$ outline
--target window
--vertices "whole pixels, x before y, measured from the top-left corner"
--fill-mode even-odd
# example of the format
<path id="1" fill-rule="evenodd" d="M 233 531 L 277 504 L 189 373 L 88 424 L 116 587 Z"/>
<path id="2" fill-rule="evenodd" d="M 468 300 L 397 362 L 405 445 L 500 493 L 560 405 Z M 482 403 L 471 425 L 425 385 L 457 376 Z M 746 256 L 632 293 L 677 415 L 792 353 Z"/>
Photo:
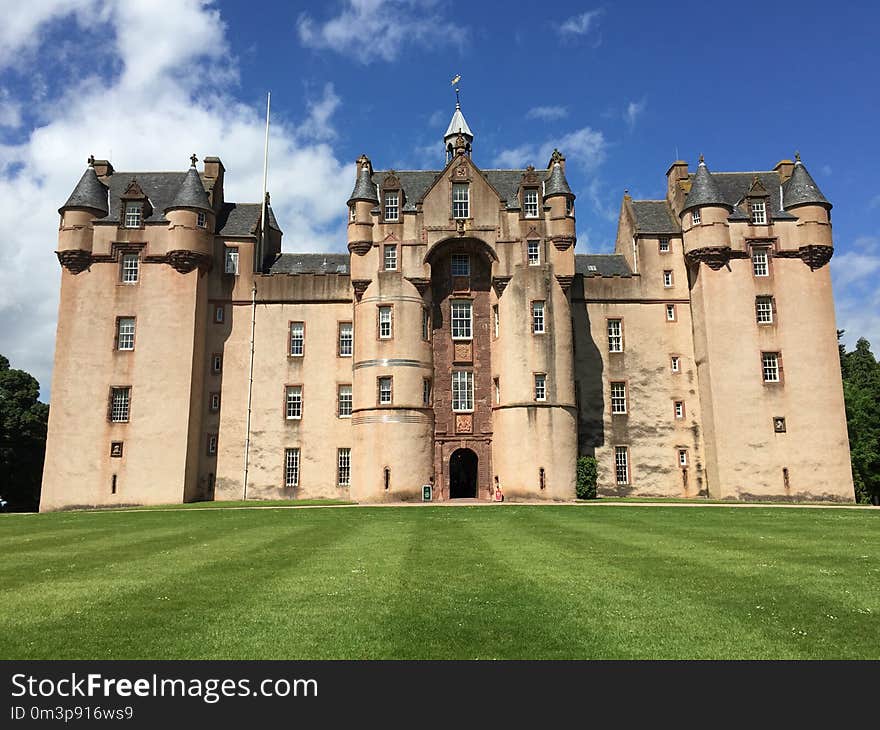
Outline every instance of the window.
<path id="1" fill-rule="evenodd" d="M 611 382 L 611 410 L 612 414 L 627 414 L 626 393 L 626 384 L 623 382 Z"/>
<path id="2" fill-rule="evenodd" d="M 387 222 L 397 221 L 399 216 L 399 195 L 398 191 L 386 191 L 384 197 L 384 220 Z"/>
<path id="3" fill-rule="evenodd" d="M 628 452 L 628 448 L 624 446 L 617 446 L 615 449 L 615 464 L 616 484 L 623 485 L 629 484 Z"/>
<path id="4" fill-rule="evenodd" d="M 134 350 L 135 325 L 135 318 L 131 317 L 121 317 L 117 319 L 117 350 L 122 351 L 130 351 Z"/>
<path id="5" fill-rule="evenodd" d="M 568 216 L 572 216 L 574 213 L 574 203 L 572 198 L 567 197 L 565 201 L 565 214 Z"/>
<path id="6" fill-rule="evenodd" d="M 432 383 L 431 379 L 425 378 L 423 380 L 423 406 L 430 406 L 431 402 Z"/>
<path id="7" fill-rule="evenodd" d="M 302 394 L 303 390 L 301 385 L 295 385 L 293 386 L 286 386 L 285 391 L 285 415 L 286 419 L 301 419 L 303 411 L 303 399 Z"/>
<path id="8" fill-rule="evenodd" d="M 341 357 L 351 357 L 353 354 L 353 324 L 350 322 L 340 322 L 338 326 L 338 355 Z"/>
<path id="9" fill-rule="evenodd" d="M 452 208 L 453 218 L 460 219 L 469 217 L 469 187 L 467 183 L 453 183 L 452 196 Z"/>
<path id="10" fill-rule="evenodd" d="M 353 204 L 349 206 L 349 221 L 352 222 L 356 222 L 357 217 L 356 214 L 356 206 Z"/>
<path id="11" fill-rule="evenodd" d="M 123 283 L 136 283 L 139 278 L 139 257 L 137 253 L 127 253 L 122 256 L 122 261 L 121 278 Z"/>
<path id="12" fill-rule="evenodd" d="M 124 387 L 115 387 L 111 388 L 111 399 L 110 418 L 111 422 L 129 422 L 130 398 L 130 386 Z"/>
<path id="13" fill-rule="evenodd" d="M 538 217 L 538 190 L 529 188 L 524 190 L 523 201 L 523 206 L 524 216 L 528 218 L 534 218 Z"/>
<path id="14" fill-rule="evenodd" d="M 295 357 L 303 357 L 304 353 L 304 322 L 290 322 L 289 355 Z"/>
<path id="15" fill-rule="evenodd" d="M 756 200 L 751 202 L 751 223 L 761 225 L 766 224 L 766 205 L 765 201 L 758 201 Z"/>
<path id="16" fill-rule="evenodd" d="M 392 326 L 392 306 L 380 306 L 378 309 L 378 317 L 379 339 L 391 339 L 393 331 Z"/>
<path id="17" fill-rule="evenodd" d="M 422 341 L 429 341 L 430 337 L 431 328 L 430 323 L 430 310 L 426 307 L 422 309 Z"/>
<path id="18" fill-rule="evenodd" d="M 377 378 L 378 384 L 378 404 L 391 404 L 393 395 L 392 388 L 392 377 L 386 376 Z"/>
<path id="19" fill-rule="evenodd" d="M 608 340 L 609 352 L 616 353 L 623 352 L 622 325 L 622 321 L 619 319 L 608 319 L 607 322 Z"/>
<path id="20" fill-rule="evenodd" d="M 773 301 L 772 297 L 766 296 L 760 296 L 756 298 L 756 320 L 758 324 L 769 324 L 773 323 Z"/>
<path id="21" fill-rule="evenodd" d="M 674 415 L 676 419 L 683 419 L 685 415 L 685 406 L 683 401 L 674 401 Z"/>
<path id="22" fill-rule="evenodd" d="M 500 326 L 499 307 L 497 304 L 492 306 L 493 316 L 494 337 L 497 338 L 500 332 Z"/>
<path id="23" fill-rule="evenodd" d="M 338 448 L 338 471 L 337 482 L 339 486 L 344 487 L 350 486 L 351 472 L 351 448 Z"/>
<path id="24" fill-rule="evenodd" d="M 466 412 L 473 411 L 474 407 L 473 372 L 469 371 L 458 370 L 452 372 L 452 407 L 454 412 Z"/>
<path id="25" fill-rule="evenodd" d="M 384 488 L 387 492 L 390 489 L 391 471 L 389 467 L 385 467 L 383 471 Z"/>
<path id="26" fill-rule="evenodd" d="M 225 310 L 223 305 L 215 305 L 214 312 L 214 322 L 219 324 L 224 322 L 225 314 Z"/>
<path id="27" fill-rule="evenodd" d="M 540 334 L 545 332 L 544 301 L 537 301 L 532 303 L 532 310 L 533 332 L 535 334 Z"/>
<path id="28" fill-rule="evenodd" d="M 238 275 L 239 271 L 239 251 L 237 247 L 225 247 L 225 263 L 224 272 L 227 274 Z"/>
<path id="29" fill-rule="evenodd" d="M 680 356 L 671 356 L 671 370 L 674 374 L 680 372 Z"/>
<path id="30" fill-rule="evenodd" d="M 392 271 L 397 270 L 397 245 L 384 245 L 384 269 L 387 271 Z"/>
<path id="31" fill-rule="evenodd" d="M 212 374 L 220 374 L 222 371 L 222 354 L 218 353 L 213 353 L 211 357 L 211 368 Z"/>
<path id="32" fill-rule="evenodd" d="M 546 486 L 546 481 L 545 470 L 542 466 L 539 469 L 539 489 L 544 490 Z"/>
<path id="33" fill-rule="evenodd" d="M 285 482 L 285 487 L 290 488 L 297 487 L 299 482 L 300 460 L 300 452 L 299 448 L 287 448 L 285 451 L 285 470 L 284 474 Z"/>
<path id="34" fill-rule="evenodd" d="M 752 251 L 752 260 L 754 277 L 765 277 L 769 276 L 769 249 L 761 247 L 763 248 L 754 248 Z"/>
<path id="35" fill-rule="evenodd" d="M 692 224 L 697 225 L 701 223 L 701 215 L 699 209 L 695 209 L 692 213 Z"/>
<path id="36" fill-rule="evenodd" d="M 139 203 L 125 203 L 125 223 L 124 227 L 129 228 L 140 228 L 142 221 L 143 204 L 138 202 Z"/>
<path id="37" fill-rule="evenodd" d="M 676 312 L 674 304 L 666 304 L 665 310 L 666 312 L 666 321 L 676 321 Z"/>
<path id="38" fill-rule="evenodd" d="M 673 286 L 673 272 L 670 270 L 665 270 L 663 273 L 663 284 L 665 288 L 669 288 Z"/>
<path id="39" fill-rule="evenodd" d="M 535 374 L 534 378 L 535 388 L 535 401 L 546 401 L 546 374 Z"/>
<path id="40" fill-rule="evenodd" d="M 207 455 L 215 455 L 217 452 L 217 434 L 208 434 L 207 441 Z"/>
<path id="41" fill-rule="evenodd" d="M 469 300 L 451 300 L 451 326 L 452 338 L 455 340 L 467 340 L 472 339 L 472 302 Z"/>
<path id="42" fill-rule="evenodd" d="M 540 256 L 539 241 L 527 241 L 527 257 L 528 265 L 535 266 L 540 264 Z"/>
<path id="43" fill-rule="evenodd" d="M 668 238 L 659 238 L 659 253 L 666 253 L 670 252 L 670 242 Z"/>
<path id="44" fill-rule="evenodd" d="M 470 277 L 470 257 L 465 254 L 453 254 L 451 257 L 451 275 L 454 277 Z"/>
<path id="45" fill-rule="evenodd" d="M 494 391 L 495 403 L 500 405 L 500 382 L 499 378 L 493 378 Z"/>
<path id="46" fill-rule="evenodd" d="M 352 385 L 350 384 L 338 385 L 338 409 L 337 414 L 339 418 L 349 418 L 352 414 Z"/>
<path id="47" fill-rule="evenodd" d="M 780 371 L 779 354 L 775 352 L 766 352 L 762 354 L 762 362 L 763 378 L 764 382 L 780 382 Z"/>
<path id="48" fill-rule="evenodd" d="M 210 394 L 210 403 L 209 407 L 211 411 L 218 411 L 220 408 L 220 392 L 214 392 Z"/>
<path id="49" fill-rule="evenodd" d="M 681 467 L 686 467 L 688 463 L 688 452 L 684 449 L 680 449 L 678 452 L 678 462 Z"/>
<path id="50" fill-rule="evenodd" d="M 197 214 L 197 226 L 200 228 L 206 228 L 207 224 L 207 218 L 205 212 L 199 211 Z"/>

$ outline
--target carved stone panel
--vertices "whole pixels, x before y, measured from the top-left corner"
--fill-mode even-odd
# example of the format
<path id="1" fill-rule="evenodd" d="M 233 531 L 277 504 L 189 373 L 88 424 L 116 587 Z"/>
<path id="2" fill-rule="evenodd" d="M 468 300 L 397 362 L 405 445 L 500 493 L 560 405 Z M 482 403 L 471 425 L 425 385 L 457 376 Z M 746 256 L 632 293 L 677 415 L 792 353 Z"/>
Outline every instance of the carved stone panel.
<path id="1" fill-rule="evenodd" d="M 469 363 L 473 361 L 473 355 L 472 342 L 468 341 L 464 342 L 454 342 L 454 353 L 453 358 L 455 363 Z"/>
<path id="2" fill-rule="evenodd" d="M 456 433 L 461 434 L 465 433 L 470 434 L 473 430 L 473 418 L 472 414 L 457 414 L 455 418 Z"/>

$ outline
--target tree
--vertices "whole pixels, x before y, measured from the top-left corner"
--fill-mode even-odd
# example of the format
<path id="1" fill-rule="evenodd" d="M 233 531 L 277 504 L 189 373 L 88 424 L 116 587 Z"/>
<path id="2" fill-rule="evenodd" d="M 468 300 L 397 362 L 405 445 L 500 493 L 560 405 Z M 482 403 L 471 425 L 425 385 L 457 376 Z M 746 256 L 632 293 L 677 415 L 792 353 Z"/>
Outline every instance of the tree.
<path id="1" fill-rule="evenodd" d="M 871 351 L 869 342 L 864 338 L 859 338 L 854 351 L 847 353 L 841 345 L 841 364 L 853 476 L 857 502 L 880 504 L 880 365 Z M 839 330 L 838 337 L 844 333 Z"/>
<path id="2" fill-rule="evenodd" d="M 597 461 L 594 457 L 586 456 L 582 456 L 577 459 L 576 488 L 576 495 L 578 499 L 595 499 L 597 495 Z"/>
<path id="3" fill-rule="evenodd" d="M 20 512 L 38 509 L 44 457 L 49 405 L 39 402 L 39 382 L 25 371 L 10 368 L 8 359 L 0 354 L 0 495 L 9 502 L 9 508 Z"/>

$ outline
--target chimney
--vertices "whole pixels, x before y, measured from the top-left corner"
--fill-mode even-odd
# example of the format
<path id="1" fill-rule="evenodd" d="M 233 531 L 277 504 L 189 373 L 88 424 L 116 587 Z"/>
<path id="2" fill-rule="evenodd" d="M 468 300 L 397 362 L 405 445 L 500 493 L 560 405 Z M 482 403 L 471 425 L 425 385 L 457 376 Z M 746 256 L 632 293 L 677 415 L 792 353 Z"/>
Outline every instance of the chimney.
<path id="1" fill-rule="evenodd" d="M 688 189 L 683 189 L 682 183 L 688 183 L 688 162 L 679 160 L 672 163 L 667 172 L 667 200 L 677 214 L 684 205 L 684 200 L 689 189 L 689 184 L 684 187 Z"/>
<path id="2" fill-rule="evenodd" d="M 100 159 L 102 160 L 93 159 L 93 165 L 96 175 L 100 178 L 105 178 L 110 176 L 114 173 L 114 169 L 109 160 Z"/>
<path id="3" fill-rule="evenodd" d="M 791 177 L 794 166 L 794 162 L 787 159 L 782 159 L 773 169 L 773 171 L 778 173 L 780 179 L 780 183 L 783 183 Z"/>
<path id="4" fill-rule="evenodd" d="M 204 177 L 214 183 L 209 186 L 211 203 L 215 211 L 220 211 L 224 203 L 224 178 L 225 168 L 219 157 L 213 156 L 208 156 L 204 158 Z"/>

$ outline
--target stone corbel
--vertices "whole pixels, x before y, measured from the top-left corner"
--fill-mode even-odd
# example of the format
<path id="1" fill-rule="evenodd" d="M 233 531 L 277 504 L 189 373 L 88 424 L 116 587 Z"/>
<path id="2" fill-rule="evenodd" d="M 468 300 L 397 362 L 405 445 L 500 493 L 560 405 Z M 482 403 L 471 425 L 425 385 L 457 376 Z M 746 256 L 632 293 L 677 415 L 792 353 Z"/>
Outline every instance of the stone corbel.
<path id="1" fill-rule="evenodd" d="M 510 276 L 496 276 L 492 278 L 492 285 L 495 291 L 497 297 L 501 297 L 507 285 L 512 277 Z"/>
<path id="2" fill-rule="evenodd" d="M 716 271 L 728 265 L 730 259 L 742 259 L 750 257 L 746 252 L 731 249 L 729 246 L 711 246 L 698 249 L 686 253 L 686 260 L 691 264 L 697 265 L 704 262 L 711 269 Z"/>
<path id="3" fill-rule="evenodd" d="M 348 248 L 349 252 L 357 255 L 362 256 L 369 252 L 372 246 L 372 241 L 353 241 L 348 244 Z"/>
<path id="4" fill-rule="evenodd" d="M 351 281 L 354 292 L 357 301 L 360 302 L 364 293 L 370 284 L 372 280 L 361 280 L 355 279 Z"/>
<path id="5" fill-rule="evenodd" d="M 92 257 L 90 252 L 82 250 L 68 250 L 56 252 L 60 264 L 70 272 L 75 275 L 89 268 Z"/>
<path id="6" fill-rule="evenodd" d="M 559 236 L 551 239 L 553 244 L 557 250 L 561 251 L 565 251 L 576 243 L 576 239 L 572 237 Z"/>
<path id="7" fill-rule="evenodd" d="M 165 258 L 165 262 L 181 274 L 189 273 L 197 268 L 202 272 L 210 270 L 212 261 L 209 255 L 186 250 L 174 250 L 168 252 Z"/>
<path id="8" fill-rule="evenodd" d="M 814 245 L 810 244 L 799 248 L 800 257 L 804 263 L 810 267 L 812 272 L 828 264 L 833 255 L 833 247 L 826 245 Z"/>
<path id="9" fill-rule="evenodd" d="M 568 294 L 574 279 L 574 276 L 564 275 L 556 275 L 556 279 L 562 289 L 564 293 Z"/>

